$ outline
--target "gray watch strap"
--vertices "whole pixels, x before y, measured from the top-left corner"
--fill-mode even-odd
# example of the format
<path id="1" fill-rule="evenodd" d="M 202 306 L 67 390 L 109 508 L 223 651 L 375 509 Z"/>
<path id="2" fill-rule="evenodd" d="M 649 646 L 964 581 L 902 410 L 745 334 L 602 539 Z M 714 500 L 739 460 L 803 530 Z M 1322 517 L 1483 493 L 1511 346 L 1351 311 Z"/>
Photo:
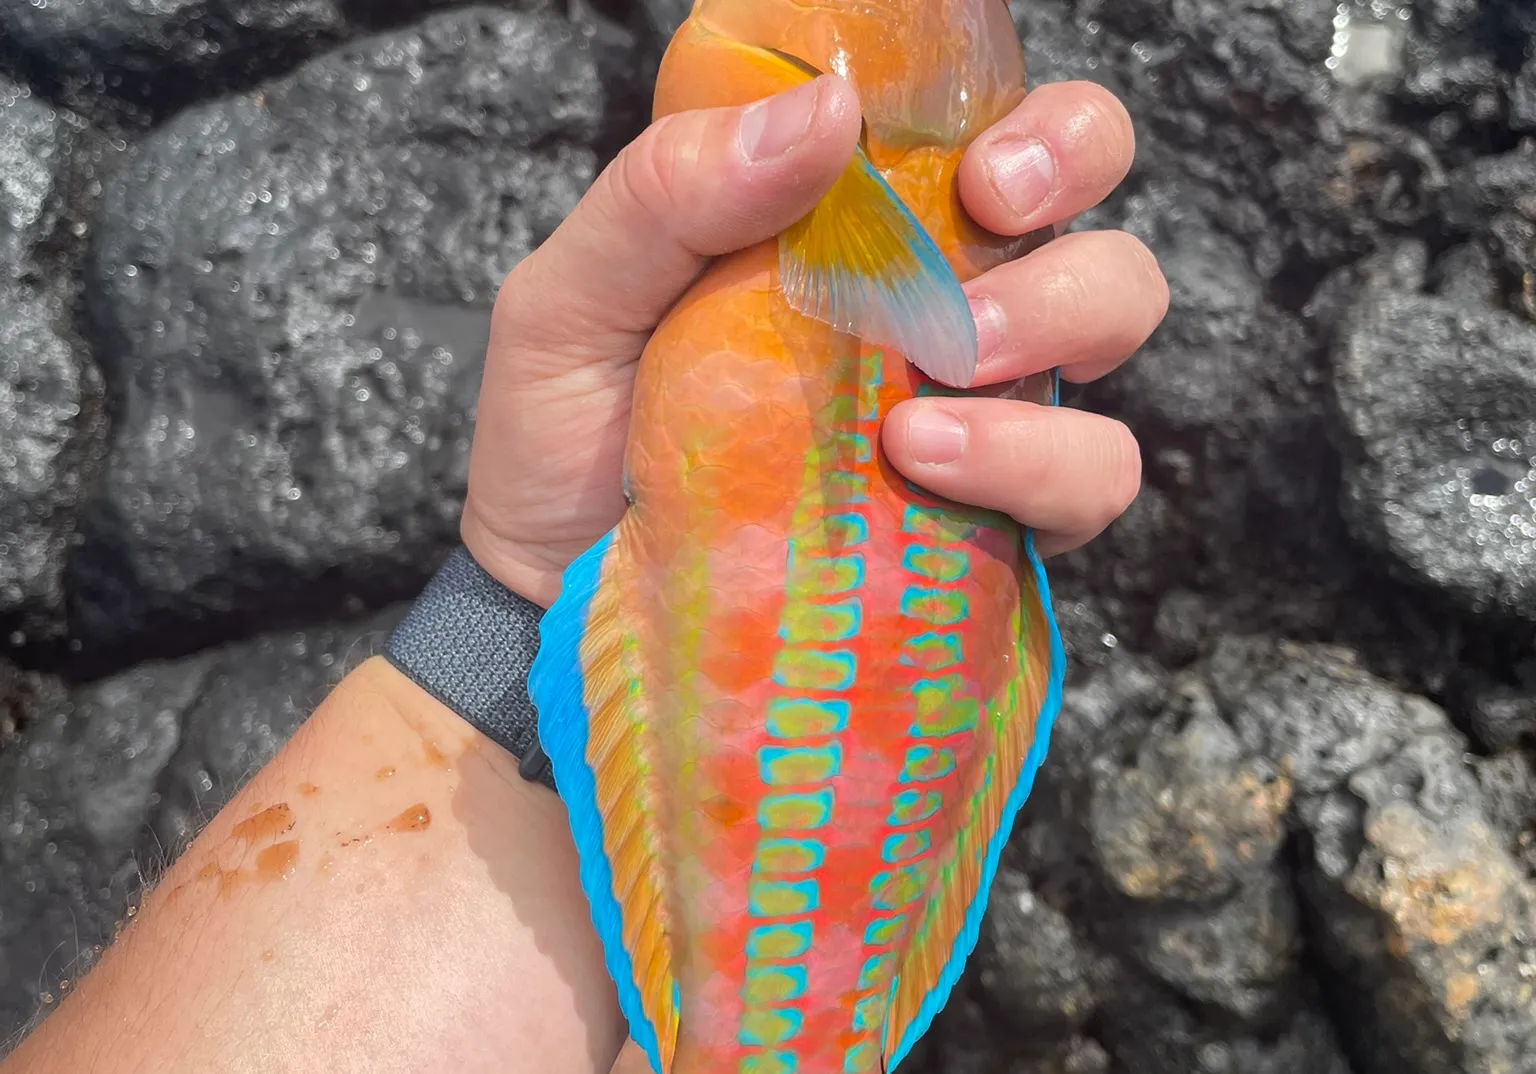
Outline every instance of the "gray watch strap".
<path id="1" fill-rule="evenodd" d="M 522 777 L 555 789 L 551 768 L 538 740 L 537 711 L 528 693 L 528 674 L 538 649 L 542 609 L 495 581 L 461 545 L 451 553 L 389 639 L 384 654 L 391 664 L 477 729 L 517 758 Z"/>

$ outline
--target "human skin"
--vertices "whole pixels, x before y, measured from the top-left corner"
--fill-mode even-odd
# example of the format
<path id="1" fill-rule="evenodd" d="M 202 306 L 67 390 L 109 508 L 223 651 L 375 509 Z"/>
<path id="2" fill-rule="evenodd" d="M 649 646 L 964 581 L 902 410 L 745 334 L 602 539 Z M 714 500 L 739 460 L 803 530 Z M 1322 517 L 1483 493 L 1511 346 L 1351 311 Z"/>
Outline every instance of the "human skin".
<path id="1" fill-rule="evenodd" d="M 580 889 L 564 810 L 554 794 L 518 778 L 515 761 L 377 658 L 348 674 L 274 760 L 224 808 L 168 871 L 101 962 L 0 1068 L 0 1074 L 344 1071 L 585 1074 L 610 1070 L 626 1034 Z M 808 210 L 847 162 L 858 133 L 858 108 L 847 85 L 829 76 L 757 107 L 670 115 L 624 151 L 552 238 L 514 270 L 496 303 L 462 534 L 477 559 L 510 588 L 546 606 L 558 595 L 562 567 L 612 526 L 624 508 L 619 476 L 634 366 L 651 330 L 711 257 L 765 240 Z M 1139 483 L 1139 454 L 1128 430 L 1107 418 L 1000 398 L 913 400 L 891 414 L 882 441 L 895 467 L 942 496 L 1006 512 L 1038 530 L 1041 551 L 1056 554 L 1092 538 L 1128 505 Z M 995 386 L 1061 364 L 1066 380 L 1090 380 L 1111 370 L 1143 342 L 1166 311 L 1167 289 L 1151 255 L 1131 237 L 1109 232 L 1068 235 L 967 285 L 996 344 L 977 382 Z M 979 224 L 1010 235 L 1061 222 L 1103 200 L 1128 170 L 1134 143 L 1125 110 L 1103 90 L 1084 83 L 1042 87 L 970 148 L 961 172 L 962 200 Z M 1045 173 L 1016 152 L 1030 143 L 1052 164 Z"/>

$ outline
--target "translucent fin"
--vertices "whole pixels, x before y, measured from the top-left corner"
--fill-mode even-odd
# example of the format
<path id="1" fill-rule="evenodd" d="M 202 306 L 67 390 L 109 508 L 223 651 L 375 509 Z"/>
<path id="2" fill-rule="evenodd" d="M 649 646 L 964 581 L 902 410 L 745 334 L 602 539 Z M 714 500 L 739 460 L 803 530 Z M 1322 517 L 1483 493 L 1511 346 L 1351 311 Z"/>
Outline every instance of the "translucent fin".
<path id="1" fill-rule="evenodd" d="M 977 366 L 976 326 L 960 282 L 937 246 L 860 149 L 834 185 L 810 213 L 782 234 L 779 241 L 779 276 L 783 293 L 793 309 L 874 344 L 895 349 L 927 376 L 954 387 L 969 387 Z"/>
<path id="2" fill-rule="evenodd" d="M 676 1042 L 678 1014 L 672 950 L 668 933 L 664 877 L 659 865 L 656 796 L 652 783 L 643 702 L 633 684 L 633 637 L 621 623 L 618 597 L 621 587 L 603 578 L 616 530 L 571 564 L 565 573 L 562 595 L 542 620 L 540 648 L 529 677 L 529 692 L 539 711 L 539 735 L 569 817 L 579 855 L 581 880 L 633 1040 L 645 1051 L 656 1074 L 669 1070 Z"/>
<path id="3" fill-rule="evenodd" d="M 887 1014 L 884 1054 L 886 1070 L 894 1070 L 925 1032 L 946 1002 L 974 948 L 1000 856 L 1046 754 L 1053 722 L 1060 707 L 1066 656 L 1052 612 L 1048 581 L 1030 532 L 1025 535 L 1025 553 L 1033 574 L 1026 581 L 1018 639 L 1019 672 L 1015 685 L 994 708 L 990 724 L 996 737 L 989 778 L 979 778 L 949 862 L 941 862 L 937 874 L 948 878 L 913 932 L 913 941 L 899 969 Z"/>

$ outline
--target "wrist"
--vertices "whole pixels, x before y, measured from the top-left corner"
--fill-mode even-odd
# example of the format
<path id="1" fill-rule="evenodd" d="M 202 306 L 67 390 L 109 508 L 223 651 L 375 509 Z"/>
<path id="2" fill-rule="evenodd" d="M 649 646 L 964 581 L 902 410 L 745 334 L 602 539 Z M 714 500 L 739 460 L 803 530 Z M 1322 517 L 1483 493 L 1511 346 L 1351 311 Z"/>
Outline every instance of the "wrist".
<path id="1" fill-rule="evenodd" d="M 562 570 L 543 560 L 536 552 L 519 542 L 509 541 L 491 530 L 471 504 L 467 504 L 461 520 L 460 533 L 462 542 L 476 561 L 493 578 L 514 593 L 544 609 L 548 609 L 560 594 L 562 580 Z"/>

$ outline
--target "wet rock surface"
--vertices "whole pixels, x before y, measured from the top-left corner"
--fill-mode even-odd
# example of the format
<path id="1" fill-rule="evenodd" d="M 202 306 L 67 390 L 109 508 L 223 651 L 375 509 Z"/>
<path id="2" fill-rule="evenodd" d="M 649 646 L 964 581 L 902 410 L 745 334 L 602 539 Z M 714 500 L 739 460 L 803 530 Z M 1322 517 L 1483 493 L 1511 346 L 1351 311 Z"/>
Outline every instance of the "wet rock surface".
<path id="1" fill-rule="evenodd" d="M 0 627 L 51 634 L 61 630 L 64 599 L 63 577 L 70 538 L 83 489 L 104 430 L 96 417 L 100 394 L 95 370 L 74 340 L 67 308 L 69 293 L 54 273 L 60 231 L 71 216 L 70 175 L 74 150 L 85 141 L 78 119 L 0 74 Z"/>
<path id="2" fill-rule="evenodd" d="M 1405 294 L 1394 287 L 1367 295 L 1351 313 L 1335 357 L 1334 385 L 1339 404 L 1344 472 L 1343 502 L 1346 517 L 1359 539 L 1397 562 L 1412 576 L 1452 597 L 1473 612 L 1500 612 L 1536 620 L 1536 361 L 1536 325 L 1502 309 L 1468 309 L 1465 302 L 1429 295 Z"/>
<path id="3" fill-rule="evenodd" d="M 557 225 L 593 176 L 603 97 L 594 59 L 578 29 L 550 17 L 471 8 L 435 17 L 410 30 L 361 40 L 259 90 L 192 108 L 146 136 L 109 185 L 85 273 L 93 326 L 116 416 L 107 480 L 88 508 L 72 570 L 77 633 L 86 645 L 117 646 L 156 629 L 174 632 L 224 618 L 227 631 L 294 605 L 318 611 L 351 594 L 409 596 L 456 532 L 489 311 L 503 274 Z"/>
<path id="4" fill-rule="evenodd" d="M 931 1074 L 1530 1074 L 1536 1061 L 1536 295 L 1536 17 L 1523 1 L 1015 0 L 1034 81 L 1089 78 L 1122 94 L 1137 124 L 1139 159 L 1123 190 L 1075 226 L 1128 228 L 1156 250 L 1172 285 L 1170 318 L 1133 364 L 1066 401 L 1121 417 L 1141 436 L 1147 467 L 1144 494 L 1098 542 L 1051 565 L 1057 609 L 1073 665 L 1051 755 L 1004 860 L 976 955 L 952 1002 L 908 1065 Z M 639 127 L 658 49 L 689 5 L 673 0 L 536 3 L 52 0 L 0 7 L 0 869 L 0 1037 L 21 1026 L 109 941 L 142 880 L 283 743 L 336 674 L 369 648 L 454 538 L 488 310 L 502 276 L 558 224 L 612 148 Z"/>
<path id="5" fill-rule="evenodd" d="M 257 48 L 338 36 L 344 26 L 344 16 L 335 0 L 262 0 L 236 4 L 225 0 L 173 0 L 144 3 L 133 0 L 26 0 L 5 6 L 0 25 L 16 52 L 32 57 L 47 70 L 82 75 L 102 72 L 102 89 L 121 89 L 125 75 L 149 75 L 166 66 L 193 72 L 210 69 Z"/>

